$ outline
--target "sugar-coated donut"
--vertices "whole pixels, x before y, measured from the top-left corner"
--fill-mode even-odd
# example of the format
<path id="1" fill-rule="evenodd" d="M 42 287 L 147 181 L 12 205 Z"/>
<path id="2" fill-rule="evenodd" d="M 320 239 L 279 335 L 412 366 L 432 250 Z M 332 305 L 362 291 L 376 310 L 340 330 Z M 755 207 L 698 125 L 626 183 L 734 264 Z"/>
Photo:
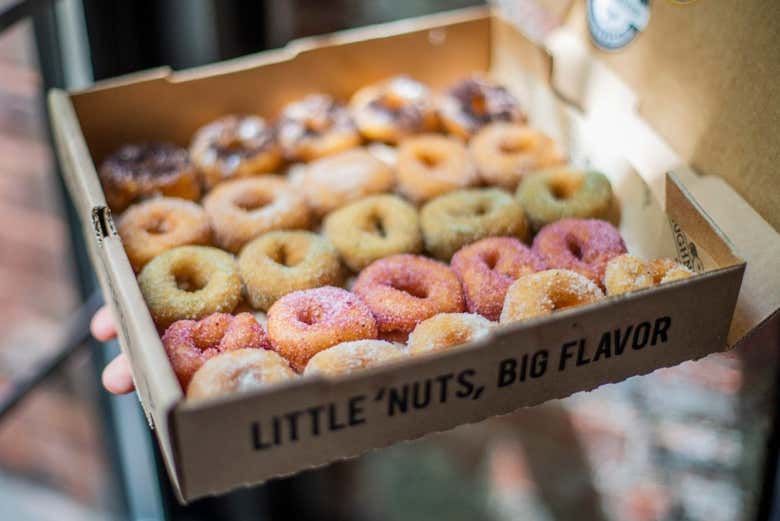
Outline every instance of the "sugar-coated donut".
<path id="1" fill-rule="evenodd" d="M 494 321 L 498 320 L 502 309 L 506 293 L 510 285 L 519 277 L 546 269 L 546 264 L 539 256 L 514 237 L 489 237 L 466 246 L 452 256 L 451 267 L 460 280 L 465 296 L 467 309 L 471 313 L 476 313 Z"/>
<path id="2" fill-rule="evenodd" d="M 418 204 L 450 191 L 474 185 L 478 182 L 478 175 L 465 146 L 458 140 L 444 136 L 432 134 L 426 134 L 406 139 L 399 145 L 397 163 L 398 189 L 406 198 Z"/>
<path id="3" fill-rule="evenodd" d="M 208 217 L 201 205 L 183 199 L 163 197 L 148 200 L 131 206 L 119 217 L 117 229 L 131 264 L 136 272 L 140 271 L 147 262 L 164 251 L 178 246 L 189 245 L 208 245 L 211 238 L 211 229 Z"/>
<path id="4" fill-rule="evenodd" d="M 590 279 L 570 270 L 552 269 L 523 276 L 513 283 L 508 290 L 505 299 L 504 305 L 500 318 L 500 323 L 509 323 L 549 314 L 557 310 L 578 306 L 595 302 L 604 297 L 602 290 Z"/>
<path id="5" fill-rule="evenodd" d="M 353 373 L 361 370 L 406 358 L 406 352 L 399 346 L 386 341 L 378 340 L 358 340 L 356 341 L 344 342 L 319 352 L 310 359 L 305 368 L 303 375 L 312 375 L 317 374 L 327 376 L 333 376 Z"/>
<path id="6" fill-rule="evenodd" d="M 182 387 L 186 391 L 194 374 L 199 370 L 205 361 L 223 352 L 253 348 L 260 350 L 270 349 L 271 345 L 262 327 L 250 313 L 241 313 L 234 316 L 224 313 L 214 313 L 198 321 L 190 320 L 178 320 L 168 327 L 162 337 L 162 342 L 173 369 Z"/>
<path id="7" fill-rule="evenodd" d="M 478 75 L 474 75 L 463 80 L 452 87 L 444 96 L 439 99 L 439 113 L 443 125 L 448 132 L 462 138 L 467 139 L 481 128 L 489 123 L 497 121 L 521 123 L 525 121 L 525 115 L 520 108 L 517 100 L 506 88 Z"/>
<path id="8" fill-rule="evenodd" d="M 657 259 L 646 262 L 630 254 L 625 254 L 613 258 L 607 263 L 604 276 L 604 285 L 607 295 L 616 295 L 676 280 L 680 280 L 695 275 L 692 270 L 670 259 Z"/>
<path id="9" fill-rule="evenodd" d="M 607 263 L 613 258 L 626 252 L 625 244 L 617 229 L 608 222 L 595 219 L 562 219 L 541 229 L 534 239 L 532 249 L 542 257 L 549 268 L 567 269 L 575 271 L 587 277 L 597 284 L 601 285 Z"/>
<path id="10" fill-rule="evenodd" d="M 147 143 L 141 144 L 125 145 L 112 154 L 101 164 L 99 175 L 109 207 L 115 212 L 121 212 L 136 200 L 152 196 L 160 195 L 190 200 L 198 200 L 201 191 L 199 178 L 186 150 L 169 143 Z"/>
<path id="11" fill-rule="evenodd" d="M 494 122 L 485 126 L 474 136 L 469 145 L 469 149 L 480 176 L 486 184 L 497 186 L 514 191 L 523 177 L 528 174 L 563 163 L 565 159 L 563 151 L 556 142 L 541 132 L 525 125 L 503 122 Z"/>
<path id="12" fill-rule="evenodd" d="M 200 172 L 205 186 L 210 188 L 227 179 L 271 172 L 278 168 L 282 161 L 282 152 L 276 140 L 274 130 L 262 117 L 251 115 L 228 115 L 200 128 L 194 135 L 190 148 L 190 153 L 192 160 Z"/>
<path id="13" fill-rule="evenodd" d="M 337 251 L 327 239 L 317 234 L 307 231 L 275 231 L 263 235 L 247 244 L 242 250 L 238 260 L 239 271 L 246 287 L 247 300 L 256 309 L 267 310 L 278 298 L 295 291 L 329 285 L 339 285 L 342 280 L 341 267 Z"/>
<path id="14" fill-rule="evenodd" d="M 309 211 L 302 195 L 281 177 L 271 175 L 229 181 L 219 185 L 204 198 L 203 205 L 210 218 L 215 243 L 222 248 L 235 253 L 248 242 L 261 234 L 276 230 L 306 229 L 310 223 Z"/>
<path id="15" fill-rule="evenodd" d="M 392 341 L 405 341 L 408 335 L 418 323 L 438 313 L 451 312 L 462 312 L 465 308 L 461 286 L 456 276 L 445 264 L 417 255 L 402 254 L 390 256 L 374 262 L 360 273 L 353 287 L 353 291 L 364 300 L 375 317 L 381 337 Z"/>
<path id="16" fill-rule="evenodd" d="M 288 360 L 296 371 L 302 371 L 310 359 L 319 352 L 339 343 L 356 340 L 377 338 L 377 323 L 367 305 L 357 296 L 341 288 L 325 286 L 319 288 L 293 292 L 286 295 L 275 302 L 268 311 L 268 333 L 272 344 L 277 351 Z"/>
<path id="17" fill-rule="evenodd" d="M 411 333 L 408 340 L 408 351 L 411 356 L 444 351 L 454 347 L 478 340 L 488 335 L 496 324 L 480 315 L 468 313 L 440 313 L 419 323 Z"/>
<path id="18" fill-rule="evenodd" d="M 165 251 L 145 265 L 138 277 L 139 286 L 152 316 L 158 327 L 164 328 L 176 321 L 185 319 L 198 320 L 217 312 L 227 313 L 232 312 L 241 299 L 242 285 L 234 257 L 230 254 L 216 248 L 204 246 L 182 246 Z"/>
<path id="19" fill-rule="evenodd" d="M 417 209 L 399 197 L 391 195 L 378 195 L 359 200 L 329 214 L 324 221 L 324 232 L 339 252 L 346 265 L 353 271 L 359 271 L 374 261 L 394 254 L 405 253 L 419 253 L 422 249 L 422 240 Z"/>
<path id="20" fill-rule="evenodd" d="M 187 400 L 200 400 L 263 388 L 285 381 L 293 380 L 299 377 L 286 360 L 274 351 L 262 349 L 241 349 L 233 351 L 222 352 L 208 359 L 193 376 L 187 388 Z"/>
<path id="21" fill-rule="evenodd" d="M 528 231 L 522 207 L 511 195 L 499 189 L 485 188 L 455 191 L 441 196 L 427 203 L 420 211 L 420 222 L 426 249 L 435 257 L 442 260 L 449 260 L 454 253 L 462 247 L 483 238 L 493 236 L 511 236 L 526 240 Z"/>

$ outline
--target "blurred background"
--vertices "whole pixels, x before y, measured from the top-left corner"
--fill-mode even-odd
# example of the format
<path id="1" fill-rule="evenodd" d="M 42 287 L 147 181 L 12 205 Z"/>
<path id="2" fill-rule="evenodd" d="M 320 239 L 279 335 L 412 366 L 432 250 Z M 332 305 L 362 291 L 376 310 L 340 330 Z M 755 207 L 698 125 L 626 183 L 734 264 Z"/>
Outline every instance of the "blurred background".
<path id="1" fill-rule="evenodd" d="M 64 192 L 49 138 L 43 95 L 49 87 L 82 88 L 97 80 L 161 65 L 183 69 L 282 45 L 292 38 L 476 4 L 471 0 L 268 1 L 165 0 L 161 1 L 79 0 L 0 1 L 0 318 L 0 398 L 14 397 L 14 383 L 44 369 L 49 375 L 0 419 L 0 518 L 17 520 L 210 519 L 429 520 L 668 520 L 723 521 L 768 519 L 773 515 L 774 477 L 777 460 L 778 346 L 770 343 L 777 331 L 768 331 L 747 350 L 716 355 L 503 417 L 369 454 L 362 458 L 182 507 L 175 502 L 153 440 L 135 396 L 109 397 L 99 386 L 99 370 L 118 348 L 84 341 L 84 314 L 77 311 L 96 289 L 77 225 Z M 568 0 L 517 0 L 501 3 L 527 33 L 539 36 L 561 22 Z M 58 353 L 63 348 L 76 353 L 61 364 Z"/>

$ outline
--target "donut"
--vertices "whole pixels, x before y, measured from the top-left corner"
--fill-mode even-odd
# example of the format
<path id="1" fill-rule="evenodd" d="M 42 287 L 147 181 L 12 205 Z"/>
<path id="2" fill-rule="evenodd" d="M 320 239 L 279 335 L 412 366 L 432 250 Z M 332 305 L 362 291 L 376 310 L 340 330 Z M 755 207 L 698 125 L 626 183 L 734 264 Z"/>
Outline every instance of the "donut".
<path id="1" fill-rule="evenodd" d="M 420 212 L 420 222 L 426 249 L 435 257 L 442 260 L 449 260 L 455 252 L 464 246 L 483 238 L 493 236 L 512 236 L 525 240 L 527 236 L 527 227 L 522 207 L 511 195 L 499 189 L 486 188 L 461 190 L 443 195 L 427 203 Z"/>
<path id="2" fill-rule="evenodd" d="M 163 252 L 145 265 L 138 277 L 139 286 L 152 316 L 158 327 L 163 328 L 178 320 L 186 319 L 198 320 L 216 312 L 229 313 L 235 308 L 241 299 L 242 285 L 234 257 L 230 254 L 213 247 L 201 246 L 181 246 Z"/>
<path id="3" fill-rule="evenodd" d="M 557 310 L 578 306 L 595 302 L 604 297 L 602 290 L 590 279 L 570 270 L 552 269 L 534 273 L 521 277 L 510 286 L 506 294 L 504 305 L 500 317 L 500 323 L 509 323 L 549 314 Z"/>
<path id="4" fill-rule="evenodd" d="M 469 150 L 482 180 L 487 184 L 497 186 L 514 191 L 523 177 L 529 173 L 561 164 L 565 160 L 563 152 L 557 143 L 541 132 L 530 127 L 515 123 L 495 122 L 483 127 L 473 138 L 469 144 Z"/>
<path id="5" fill-rule="evenodd" d="M 517 197 L 525 211 L 533 230 L 537 231 L 543 226 L 564 218 L 589 218 L 608 219 L 612 207 L 613 195 L 610 183 L 602 173 L 593 171 L 583 171 L 565 167 L 562 167 L 525 176 L 517 189 Z"/>
<path id="6" fill-rule="evenodd" d="M 670 259 L 657 259 L 646 262 L 630 254 L 624 254 L 613 258 L 607 263 L 604 276 L 604 285 L 607 295 L 615 295 L 650 287 L 656 285 L 686 278 L 695 274 L 692 270 Z"/>
<path id="7" fill-rule="evenodd" d="M 319 352 L 340 343 L 356 340 L 377 338 L 377 323 L 367 305 L 357 296 L 343 289 L 329 286 L 293 292 L 282 297 L 273 304 L 268 312 L 268 334 L 274 348 L 289 361 L 294 369 L 299 372 L 303 370 L 310 359 Z"/>
<path id="8" fill-rule="evenodd" d="M 360 145 L 361 138 L 347 108 L 326 94 L 312 94 L 299 101 L 287 105 L 282 111 L 277 127 L 278 140 L 286 157 L 293 161 L 309 161 Z"/>
<path id="9" fill-rule="evenodd" d="M 326 285 L 339 285 L 342 280 L 341 267 L 338 254 L 332 244 L 320 235 L 307 231 L 275 231 L 263 235 L 245 245 L 238 259 L 238 268 L 245 285 L 247 299 L 252 307 L 266 311 L 279 298 L 291 292 Z"/>
<path id="10" fill-rule="evenodd" d="M 145 201 L 130 206 L 120 217 L 117 224 L 117 230 L 122 240 L 123 245 L 133 268 L 136 272 L 140 271 L 147 262 L 164 251 L 178 246 L 189 245 L 208 245 L 211 238 L 211 231 L 208 216 L 200 205 L 187 200 L 165 197 Z"/>
<path id="11" fill-rule="evenodd" d="M 418 212 L 416 208 L 397 196 L 389 195 L 379 195 L 362 199 L 333 212 L 326 217 L 323 228 L 325 234 L 334 245 L 345 263 L 350 269 L 357 272 L 376 260 L 395 254 L 404 253 L 419 253 L 422 249 L 422 239 L 420 231 Z"/>
<path id="12" fill-rule="evenodd" d="M 275 230 L 308 228 L 310 221 L 309 212 L 303 197 L 289 184 L 282 178 L 275 176 L 264 176 L 242 179 L 238 179 L 223 183 L 210 192 L 203 200 L 203 205 L 210 219 L 216 245 L 231 252 L 238 252 L 244 244 L 264 233 Z"/>
<path id="13" fill-rule="evenodd" d="M 406 139 L 399 145 L 397 161 L 398 190 L 407 198 L 418 204 L 450 191 L 474 185 L 478 182 L 478 175 L 465 146 L 459 140 L 440 135 L 426 134 Z"/>
<path id="14" fill-rule="evenodd" d="M 409 336 L 407 345 L 409 355 L 414 356 L 425 354 L 445 351 L 453 347 L 476 341 L 487 336 L 496 324 L 480 315 L 468 313 L 440 313 L 419 323 Z"/>
<path id="15" fill-rule="evenodd" d="M 498 320 L 502 309 L 506 292 L 510 285 L 521 276 L 546 269 L 546 265 L 540 257 L 514 237 L 490 237 L 478 241 L 462 248 L 452 256 L 451 268 L 459 279 L 463 288 L 467 311 L 478 314 L 492 321 Z"/>
<path id="16" fill-rule="evenodd" d="M 418 133 L 435 131 L 439 125 L 434 101 L 428 88 L 424 85 L 406 76 L 397 76 L 373 85 L 367 86 L 354 93 L 350 102 L 350 107 L 353 118 L 360 131 L 366 139 L 392 143 L 396 143 L 404 137 Z"/>
<path id="17" fill-rule="evenodd" d="M 398 254 L 376 261 L 360 272 L 353 287 L 353 292 L 362 298 L 368 306 L 376 319 L 381 338 L 396 341 L 403 341 L 419 322 L 439 313 L 454 312 L 462 312 L 465 308 L 464 299 L 459 281 L 453 272 L 444 264 L 421 256 L 406 254 Z"/>
<path id="18" fill-rule="evenodd" d="M 222 352 L 206 360 L 193 376 L 187 388 L 187 399 L 195 401 L 259 389 L 282 382 L 296 379 L 298 376 L 285 359 L 273 351 L 262 349 L 241 349 L 233 351 Z"/>
<path id="19" fill-rule="evenodd" d="M 476 75 L 467 78 L 454 85 L 439 101 L 438 105 L 441 122 L 447 131 L 463 139 L 467 139 L 481 128 L 489 123 L 497 121 L 523 123 L 526 118 L 515 97 L 506 88 L 480 76 Z"/>
<path id="20" fill-rule="evenodd" d="M 562 219 L 541 229 L 534 239 L 532 249 L 543 258 L 549 268 L 568 269 L 579 273 L 587 277 L 597 284 L 601 285 L 607 263 L 613 258 L 626 252 L 625 244 L 617 229 L 608 222 L 595 219 Z"/>
<path id="21" fill-rule="evenodd" d="M 304 370 L 303 375 L 316 375 L 333 376 L 353 373 L 361 370 L 406 358 L 406 354 L 404 350 L 389 342 L 380 340 L 358 340 L 338 344 L 314 355 L 307 364 Z"/>
<path id="22" fill-rule="evenodd" d="M 243 350 L 247 348 L 256 348 L 252 351 L 270 349 L 271 345 L 264 330 L 250 313 L 241 313 L 234 316 L 224 313 L 215 313 L 198 320 L 179 320 L 171 324 L 165 331 L 162 337 L 162 342 L 175 374 L 183 389 L 187 390 L 193 376 L 207 360 L 220 353 L 235 350 Z"/>
<path id="23" fill-rule="evenodd" d="M 195 134 L 190 145 L 190 155 L 194 164 L 200 172 L 205 186 L 210 188 L 227 179 L 271 172 L 278 168 L 282 161 L 282 152 L 275 138 L 273 129 L 262 117 L 251 115 L 230 115 L 221 118 L 200 128 Z"/>
<path id="24" fill-rule="evenodd" d="M 125 144 L 102 162 L 99 172 L 99 176 L 109 207 L 115 212 L 122 212 L 132 203 L 139 199 L 160 195 L 196 201 L 200 196 L 200 183 L 197 172 L 189 157 L 187 150 L 168 143 Z"/>
<path id="25" fill-rule="evenodd" d="M 363 148 L 349 150 L 316 160 L 308 165 L 300 180 L 300 188 L 309 207 L 316 216 L 320 217 L 348 203 L 369 195 L 387 192 L 394 186 L 394 175 L 392 169 L 385 163 Z"/>

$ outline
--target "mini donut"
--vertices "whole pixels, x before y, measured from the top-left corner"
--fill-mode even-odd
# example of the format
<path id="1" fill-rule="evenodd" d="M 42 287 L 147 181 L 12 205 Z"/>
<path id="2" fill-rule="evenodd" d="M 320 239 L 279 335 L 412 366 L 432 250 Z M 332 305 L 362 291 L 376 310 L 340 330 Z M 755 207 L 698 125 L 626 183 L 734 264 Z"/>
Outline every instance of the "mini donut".
<path id="1" fill-rule="evenodd" d="M 193 376 L 188 386 L 186 395 L 188 400 L 200 400 L 263 388 L 282 382 L 296 379 L 298 376 L 285 359 L 273 351 L 262 349 L 241 349 L 236 351 L 223 352 L 206 360 Z"/>
<path id="2" fill-rule="evenodd" d="M 401 193 L 410 200 L 418 204 L 450 191 L 474 185 L 478 182 L 478 175 L 465 146 L 458 140 L 441 135 L 427 134 L 405 139 L 399 147 L 397 161 L 398 188 Z"/>
<path id="3" fill-rule="evenodd" d="M 133 269 L 137 272 L 150 260 L 164 251 L 178 246 L 189 245 L 208 245 L 211 238 L 211 230 L 208 217 L 201 205 L 182 199 L 164 197 L 149 200 L 130 206 L 118 220 L 117 229 Z"/>
<path id="4" fill-rule="evenodd" d="M 163 328 L 178 320 L 199 320 L 213 313 L 228 313 L 234 310 L 241 299 L 242 285 L 234 257 L 230 254 L 213 247 L 201 246 L 182 246 L 165 251 L 145 265 L 138 277 L 139 286 L 152 316 L 158 327 Z"/>
<path id="5" fill-rule="evenodd" d="M 495 323 L 477 314 L 465 313 L 440 313 L 419 323 L 411 333 L 407 343 L 409 355 L 414 356 L 424 354 L 444 351 L 456 346 L 462 345 L 485 337 L 489 334 Z"/>
<path id="6" fill-rule="evenodd" d="M 337 249 L 346 265 L 355 272 L 359 271 L 374 261 L 394 254 L 405 253 L 419 253 L 422 249 L 422 240 L 417 209 L 402 199 L 392 195 L 379 195 L 362 199 L 333 212 L 327 216 L 324 222 L 324 232 Z"/>
<path id="7" fill-rule="evenodd" d="M 124 145 L 112 154 L 101 164 L 99 175 L 109 207 L 115 212 L 122 212 L 132 203 L 139 199 L 160 195 L 196 201 L 200 196 L 200 182 L 195 168 L 190 160 L 187 150 L 168 143 L 147 143 L 141 144 Z"/>
<path id="8" fill-rule="evenodd" d="M 603 173 L 592 171 L 583 171 L 565 167 L 561 167 L 547 171 L 531 174 L 523 178 L 518 188 L 517 197 L 525 211 L 533 230 L 537 231 L 543 226 L 564 218 L 589 218 L 608 219 L 612 207 L 613 195 L 610 183 Z"/>
<path id="9" fill-rule="evenodd" d="M 377 323 L 367 305 L 357 296 L 343 289 L 329 286 L 293 292 L 286 295 L 275 302 L 268 311 L 268 333 L 272 344 L 277 351 L 288 360 L 296 371 L 302 371 L 310 359 L 319 352 L 340 343 L 356 340 L 377 338 Z"/>
<path id="10" fill-rule="evenodd" d="M 604 297 L 602 290 L 591 280 L 571 270 L 552 269 L 523 276 L 513 283 L 508 290 L 506 295 L 503 309 L 500 316 L 500 324 L 519 321 L 549 314 L 557 310 L 578 306 L 595 302 Z"/>
<path id="11" fill-rule="evenodd" d="M 562 149 L 556 142 L 541 132 L 530 127 L 515 123 L 495 122 L 485 126 L 474 136 L 469 145 L 469 150 L 482 180 L 487 184 L 497 186 L 514 191 L 521 180 L 526 174 L 563 163 L 565 159 Z"/>
<path id="12" fill-rule="evenodd" d="M 425 205 L 420 212 L 420 222 L 426 249 L 435 257 L 442 260 L 449 260 L 455 252 L 464 246 L 483 238 L 493 236 L 510 236 L 527 239 L 527 227 L 522 207 L 511 195 L 499 189 L 485 188 L 477 189 L 459 190 L 436 198 Z"/>
<path id="13" fill-rule="evenodd" d="M 271 172 L 278 168 L 282 161 L 282 152 L 276 141 L 273 128 L 261 117 L 253 115 L 230 115 L 221 118 L 200 128 L 195 134 L 190 146 L 190 154 L 193 162 L 201 174 L 204 185 L 209 189 L 227 179 Z"/>
<path id="14" fill-rule="evenodd" d="M 424 85 L 406 76 L 398 76 L 374 85 L 367 86 L 355 92 L 350 102 L 351 113 L 360 131 L 367 139 L 392 143 L 396 143 L 406 136 L 419 133 L 435 131 L 439 125 L 434 101 L 428 88 Z"/>
<path id="15" fill-rule="evenodd" d="M 216 245 L 231 252 L 238 252 L 244 244 L 264 233 L 275 230 L 308 228 L 310 221 L 309 212 L 302 195 L 283 179 L 277 176 L 263 176 L 244 179 L 238 179 L 223 183 L 210 192 L 203 200 L 204 207 L 210 219 Z"/>
<path id="16" fill-rule="evenodd" d="M 646 262 L 630 254 L 624 254 L 613 258 L 607 263 L 604 276 L 604 284 L 607 295 L 615 295 L 650 287 L 656 285 L 686 278 L 695 274 L 692 270 L 670 259 L 657 259 Z"/>
<path id="17" fill-rule="evenodd" d="M 241 313 L 234 316 L 224 313 L 214 313 L 198 321 L 190 320 L 179 320 L 171 324 L 165 331 L 162 337 L 162 342 L 173 369 L 183 389 L 187 390 L 193 376 L 207 360 L 220 353 L 249 348 L 259 351 L 272 348 L 262 327 L 250 313 Z"/>
<path id="18" fill-rule="evenodd" d="M 543 258 L 549 268 L 568 269 L 579 273 L 587 277 L 597 284 L 601 285 L 607 263 L 613 258 L 626 252 L 625 244 L 617 229 L 608 222 L 595 219 L 563 219 L 541 229 L 534 239 L 532 249 Z"/>
<path id="19" fill-rule="evenodd" d="M 494 321 L 499 319 L 507 289 L 519 277 L 546 269 L 546 264 L 539 256 L 518 240 L 512 237 L 490 237 L 478 241 L 462 248 L 452 256 L 451 268 L 459 278 L 465 295 L 467 310 L 471 313 L 476 313 Z"/>
<path id="20" fill-rule="evenodd" d="M 353 292 L 364 300 L 376 319 L 381 338 L 397 341 L 405 341 L 408 335 L 418 323 L 438 313 L 461 312 L 465 309 L 464 299 L 459 281 L 455 275 L 445 264 L 417 255 L 402 254 L 390 256 L 374 262 L 360 273 L 353 287 Z"/>
<path id="21" fill-rule="evenodd" d="M 243 249 L 238 259 L 239 270 L 245 285 L 247 299 L 252 307 L 266 311 L 279 298 L 291 292 L 326 285 L 339 285 L 342 280 L 341 267 L 337 251 L 328 240 L 317 234 L 307 231 L 277 231 L 265 234 L 247 244 Z"/>
<path id="22" fill-rule="evenodd" d="M 389 342 L 380 340 L 359 340 L 339 344 L 319 352 L 310 359 L 305 368 L 303 375 L 314 375 L 335 376 L 343 374 L 350 374 L 361 370 L 406 358 L 406 354 L 404 350 Z"/>
<path id="23" fill-rule="evenodd" d="M 439 113 L 443 125 L 448 132 L 466 140 L 485 125 L 497 121 L 523 123 L 526 118 L 516 98 L 505 88 L 481 76 L 475 75 L 461 81 L 452 87 L 439 101 Z"/>
<path id="24" fill-rule="evenodd" d="M 312 94 L 299 101 L 287 105 L 282 112 L 277 126 L 279 142 L 286 157 L 294 161 L 308 161 L 348 149 L 360 145 L 361 138 L 347 108 L 326 94 Z"/>

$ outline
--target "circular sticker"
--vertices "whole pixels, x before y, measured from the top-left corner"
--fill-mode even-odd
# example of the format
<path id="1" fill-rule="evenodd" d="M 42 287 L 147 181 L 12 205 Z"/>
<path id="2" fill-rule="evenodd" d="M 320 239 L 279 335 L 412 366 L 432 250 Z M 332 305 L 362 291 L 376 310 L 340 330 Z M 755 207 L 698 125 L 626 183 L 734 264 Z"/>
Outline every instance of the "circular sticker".
<path id="1" fill-rule="evenodd" d="M 592 40 L 600 47 L 609 50 L 616 50 L 625 46 L 633 40 L 639 32 L 645 29 L 649 20 L 650 10 L 649 0 L 587 0 L 587 21 Z"/>

